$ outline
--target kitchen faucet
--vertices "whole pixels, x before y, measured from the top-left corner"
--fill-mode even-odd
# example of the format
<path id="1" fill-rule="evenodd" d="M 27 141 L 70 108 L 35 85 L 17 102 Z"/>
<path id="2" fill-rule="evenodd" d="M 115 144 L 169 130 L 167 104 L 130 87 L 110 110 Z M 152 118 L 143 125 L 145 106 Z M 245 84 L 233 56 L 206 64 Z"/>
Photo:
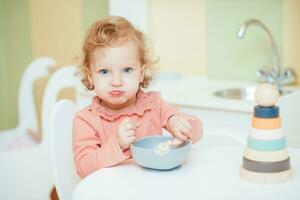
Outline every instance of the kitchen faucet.
<path id="1" fill-rule="evenodd" d="M 237 38 L 242 39 L 245 35 L 247 28 L 252 25 L 256 25 L 262 28 L 266 34 L 268 38 L 272 52 L 272 59 L 273 67 L 272 69 L 268 69 L 264 67 L 260 68 L 257 72 L 257 74 L 259 77 L 261 81 L 266 81 L 275 84 L 280 92 L 282 93 L 283 92 L 282 87 L 282 85 L 290 83 L 295 82 L 296 78 L 295 72 L 292 68 L 288 68 L 282 69 L 282 66 L 280 60 L 277 46 L 273 37 L 271 33 L 267 27 L 260 21 L 256 19 L 250 19 L 243 23 L 239 28 L 237 32 Z"/>

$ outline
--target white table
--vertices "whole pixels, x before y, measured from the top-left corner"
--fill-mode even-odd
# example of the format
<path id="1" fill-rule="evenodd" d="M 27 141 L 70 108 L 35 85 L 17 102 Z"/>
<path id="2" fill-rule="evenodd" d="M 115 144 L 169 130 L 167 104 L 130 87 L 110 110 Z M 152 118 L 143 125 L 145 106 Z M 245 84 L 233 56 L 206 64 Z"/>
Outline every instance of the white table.
<path id="1" fill-rule="evenodd" d="M 240 179 L 239 174 L 239 169 L 241 164 L 244 146 L 224 146 L 198 147 L 192 148 L 188 161 L 178 168 L 170 171 L 158 171 L 146 169 L 140 167 L 130 160 L 117 167 L 102 169 L 95 172 L 81 181 L 74 190 L 73 197 L 74 200 L 119 200 L 123 199 L 134 200 L 151 200 L 170 199 L 175 200 L 180 199 L 195 200 L 203 199 L 207 200 L 214 199 L 218 200 L 221 199 L 237 200 L 246 199 L 252 200 L 267 199 L 277 199 L 300 200 L 300 149 L 289 149 L 289 153 L 291 160 L 291 164 L 294 170 L 294 178 L 288 182 L 284 183 L 267 185 L 251 183 Z"/>

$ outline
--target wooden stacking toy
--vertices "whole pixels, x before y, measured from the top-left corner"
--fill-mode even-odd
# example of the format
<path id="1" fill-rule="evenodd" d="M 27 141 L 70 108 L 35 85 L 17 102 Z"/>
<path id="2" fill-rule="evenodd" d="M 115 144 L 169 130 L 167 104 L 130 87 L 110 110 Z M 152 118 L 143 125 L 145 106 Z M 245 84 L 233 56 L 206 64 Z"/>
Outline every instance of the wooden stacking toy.
<path id="1" fill-rule="evenodd" d="M 277 89 L 273 84 L 265 83 L 258 86 L 255 93 L 255 97 L 257 104 L 254 109 L 254 115 L 252 119 L 252 125 L 250 133 L 248 137 L 247 144 L 244 154 L 241 168 L 240 169 L 240 174 L 241 178 L 247 181 L 258 183 L 278 183 L 287 181 L 291 179 L 293 174 L 286 145 L 286 139 L 281 128 L 281 119 L 279 113 L 279 107 L 275 105 L 279 97 L 279 93 Z"/>

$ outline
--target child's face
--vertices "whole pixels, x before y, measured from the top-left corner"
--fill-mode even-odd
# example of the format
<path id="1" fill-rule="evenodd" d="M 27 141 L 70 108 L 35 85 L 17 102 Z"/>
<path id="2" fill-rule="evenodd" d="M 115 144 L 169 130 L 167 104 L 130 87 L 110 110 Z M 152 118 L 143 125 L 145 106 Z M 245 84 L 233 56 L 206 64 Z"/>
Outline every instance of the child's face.
<path id="1" fill-rule="evenodd" d="M 141 65 L 138 53 L 138 48 L 137 44 L 131 41 L 126 41 L 118 46 L 103 48 L 105 49 L 95 49 L 91 56 L 91 63 L 90 67 L 91 71 L 91 78 L 90 82 L 94 85 L 96 94 L 101 98 L 105 106 L 114 109 L 120 109 L 135 103 L 136 94 L 139 88 L 139 83 L 143 81 L 144 71 Z"/>

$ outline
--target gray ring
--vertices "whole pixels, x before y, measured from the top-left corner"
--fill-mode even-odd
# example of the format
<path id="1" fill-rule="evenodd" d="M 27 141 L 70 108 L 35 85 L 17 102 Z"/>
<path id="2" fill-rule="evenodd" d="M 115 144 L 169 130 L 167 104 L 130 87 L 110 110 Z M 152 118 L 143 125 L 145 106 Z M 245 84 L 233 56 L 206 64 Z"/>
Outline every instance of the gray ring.
<path id="1" fill-rule="evenodd" d="M 265 173 L 274 173 L 284 171 L 290 169 L 290 158 L 287 159 L 282 161 L 276 162 L 263 162 L 250 160 L 244 157 L 243 158 L 243 167 L 248 170 L 251 171 Z"/>

